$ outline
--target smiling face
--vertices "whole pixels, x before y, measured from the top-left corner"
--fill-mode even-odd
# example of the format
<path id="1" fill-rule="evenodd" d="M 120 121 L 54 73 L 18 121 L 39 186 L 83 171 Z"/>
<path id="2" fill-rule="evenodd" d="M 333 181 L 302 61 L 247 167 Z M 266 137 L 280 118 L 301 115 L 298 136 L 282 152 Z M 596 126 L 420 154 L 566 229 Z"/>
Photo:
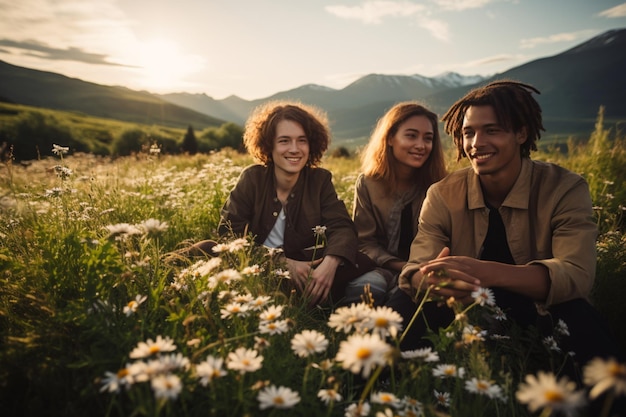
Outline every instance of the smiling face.
<path id="1" fill-rule="evenodd" d="M 520 147 L 526 140 L 525 131 L 515 132 L 505 130 L 500 124 L 492 106 L 470 106 L 466 111 L 462 126 L 463 142 L 463 148 L 475 173 L 482 177 L 489 177 L 495 180 L 510 182 L 512 184 L 515 180 L 521 168 L 521 156 Z"/>
<path id="2" fill-rule="evenodd" d="M 422 167 L 429 157 L 433 148 L 434 134 L 434 130 L 431 121 L 425 116 L 412 116 L 399 126 L 397 132 L 388 140 L 388 144 L 392 149 L 392 153 L 399 169 L 409 172 L 415 169 Z"/>
<path id="3" fill-rule="evenodd" d="M 301 125 L 291 120 L 281 120 L 276 126 L 276 133 L 272 153 L 272 158 L 274 165 L 275 172 L 277 177 L 298 175 L 307 163 L 309 158 L 309 141 Z"/>

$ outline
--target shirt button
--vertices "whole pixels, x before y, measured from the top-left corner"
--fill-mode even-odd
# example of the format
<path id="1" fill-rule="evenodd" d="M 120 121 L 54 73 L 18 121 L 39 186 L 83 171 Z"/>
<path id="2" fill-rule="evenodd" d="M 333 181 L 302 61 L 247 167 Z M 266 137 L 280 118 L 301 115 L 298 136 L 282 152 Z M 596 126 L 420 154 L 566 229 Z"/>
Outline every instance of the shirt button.
<path id="1" fill-rule="evenodd" d="M 274 212 L 272 213 L 274 217 L 278 216 L 278 213 L 276 212 Z"/>

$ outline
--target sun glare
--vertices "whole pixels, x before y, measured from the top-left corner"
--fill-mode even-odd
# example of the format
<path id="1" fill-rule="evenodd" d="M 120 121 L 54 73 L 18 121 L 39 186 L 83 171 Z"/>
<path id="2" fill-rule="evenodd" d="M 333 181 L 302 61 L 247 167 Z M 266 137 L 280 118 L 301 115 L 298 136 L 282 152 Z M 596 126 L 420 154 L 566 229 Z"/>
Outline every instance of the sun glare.
<path id="1" fill-rule="evenodd" d="M 160 92 L 180 88 L 190 85 L 185 79 L 188 75 L 199 71 L 204 65 L 204 61 L 201 57 L 182 53 L 177 44 L 168 40 L 153 40 L 142 44 L 139 54 L 137 58 L 141 77 L 140 82 L 143 87 L 149 90 Z"/>

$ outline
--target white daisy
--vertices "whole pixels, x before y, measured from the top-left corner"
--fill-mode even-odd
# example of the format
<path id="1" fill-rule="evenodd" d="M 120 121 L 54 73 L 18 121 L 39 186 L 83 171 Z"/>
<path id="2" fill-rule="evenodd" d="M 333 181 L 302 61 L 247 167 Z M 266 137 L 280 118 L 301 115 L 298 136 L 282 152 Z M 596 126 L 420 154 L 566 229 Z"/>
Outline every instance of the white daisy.
<path id="1" fill-rule="evenodd" d="M 323 334 L 314 330 L 303 330 L 302 332 L 294 336 L 291 341 L 291 348 L 298 357 L 307 357 L 315 353 L 319 353 L 323 352 L 327 349 L 329 342 Z"/>
<path id="2" fill-rule="evenodd" d="M 246 267 L 242 269 L 241 274 L 244 275 L 251 275 L 256 276 L 260 274 L 260 273 L 264 271 L 263 267 L 262 269 L 258 264 L 257 264 L 250 266 L 246 266 Z"/>
<path id="3" fill-rule="evenodd" d="M 249 306 L 246 304 L 242 304 L 234 302 L 228 303 L 224 308 L 220 309 L 220 314 L 222 319 L 226 319 L 232 317 L 246 317 L 248 314 Z"/>
<path id="4" fill-rule="evenodd" d="M 228 354 L 227 363 L 227 368 L 236 371 L 238 371 L 242 374 L 249 372 L 254 372 L 260 369 L 264 358 L 258 354 L 256 350 L 247 349 L 243 347 L 238 347 L 235 351 Z"/>
<path id="5" fill-rule="evenodd" d="M 328 322 L 328 326 L 335 329 L 336 332 L 343 332 L 347 334 L 354 330 L 360 330 L 364 321 L 368 318 L 371 312 L 371 308 L 367 305 L 363 303 L 353 304 L 350 306 L 346 306 L 338 308 L 330 315 Z"/>
<path id="6" fill-rule="evenodd" d="M 271 386 L 263 388 L 257 395 L 257 399 L 259 402 L 259 408 L 262 410 L 269 408 L 288 409 L 300 402 L 300 397 L 297 391 L 293 391 L 287 387 L 271 385 Z"/>
<path id="7" fill-rule="evenodd" d="M 336 361 L 342 363 L 342 367 L 356 374 L 360 373 L 364 378 L 368 377 L 373 369 L 378 366 L 384 366 L 388 361 L 391 350 L 391 346 L 384 342 L 378 335 L 372 334 L 353 334 L 346 340 L 341 342 L 336 357 Z"/>
<path id="8" fill-rule="evenodd" d="M 395 408 L 399 407 L 401 403 L 400 399 L 393 394 L 389 392 L 373 392 L 370 397 L 371 404 L 372 403 L 386 405 L 391 406 Z"/>
<path id="9" fill-rule="evenodd" d="M 450 407 L 450 403 L 451 399 L 450 394 L 449 392 L 440 392 L 436 390 L 434 390 L 434 394 L 437 405 L 447 408 Z"/>
<path id="10" fill-rule="evenodd" d="M 209 278 L 208 283 L 209 288 L 212 289 L 216 288 L 219 284 L 230 285 L 234 281 L 238 281 L 242 279 L 242 278 L 239 272 L 233 269 L 226 269 Z"/>
<path id="11" fill-rule="evenodd" d="M 147 297 L 148 296 L 142 295 L 137 295 L 134 300 L 131 300 L 125 307 L 124 305 L 123 311 L 126 316 L 130 316 L 136 312 L 138 308 L 142 303 L 146 301 Z"/>
<path id="12" fill-rule="evenodd" d="M 158 335 L 155 341 L 149 339 L 145 342 L 140 342 L 130 353 L 129 357 L 134 359 L 143 358 L 158 354 L 162 352 L 170 352 L 176 350 L 176 346 L 170 337 L 162 338 L 162 336 Z"/>
<path id="13" fill-rule="evenodd" d="M 317 396 L 324 404 L 329 405 L 331 402 L 336 403 L 336 402 L 340 402 L 343 398 L 335 389 L 320 389 L 322 390 L 318 391 Z"/>
<path id="14" fill-rule="evenodd" d="M 209 355 L 206 360 L 200 363 L 196 367 L 196 375 L 200 380 L 200 385 L 206 386 L 214 380 L 221 377 L 226 375 L 227 373 L 223 368 L 223 364 L 224 360 L 222 358 L 218 358 Z"/>
<path id="15" fill-rule="evenodd" d="M 252 299 L 249 303 L 250 309 L 256 311 L 257 311 L 264 307 L 268 305 L 268 304 L 271 300 L 271 296 L 256 296 L 258 297 Z"/>
<path id="16" fill-rule="evenodd" d="M 502 389 L 496 384 L 490 381 L 484 379 L 480 379 L 473 377 L 465 382 L 465 389 L 469 392 L 486 396 L 493 399 L 502 399 Z"/>
<path id="17" fill-rule="evenodd" d="M 263 322 L 270 322 L 275 320 L 279 318 L 282 314 L 283 308 L 285 308 L 281 305 L 277 306 L 269 306 L 266 310 L 259 314 L 259 319 Z"/>
<path id="18" fill-rule="evenodd" d="M 169 226 L 167 222 L 162 222 L 156 219 L 151 218 L 147 220 L 138 225 L 140 230 L 143 230 L 143 233 L 148 236 L 157 236 L 163 233 L 168 230 Z"/>
<path id="19" fill-rule="evenodd" d="M 599 358 L 593 358 L 584 368 L 584 383 L 592 388 L 589 394 L 591 399 L 595 399 L 606 391 L 613 391 L 618 396 L 626 395 L 626 364 L 617 362 L 614 358 L 605 359 Z"/>
<path id="20" fill-rule="evenodd" d="M 241 251 L 250 245 L 250 243 L 244 238 L 238 238 L 231 242 L 228 246 L 228 251 L 232 253 L 236 252 Z"/>
<path id="21" fill-rule="evenodd" d="M 433 368 L 432 372 L 433 376 L 441 378 L 456 377 L 463 378 L 465 371 L 463 367 L 458 367 L 453 364 L 441 364 Z"/>
<path id="22" fill-rule="evenodd" d="M 402 323 L 403 319 L 401 315 L 389 307 L 383 306 L 379 306 L 370 311 L 369 315 L 364 319 L 363 324 L 364 328 L 378 334 L 383 338 L 390 336 L 395 338 L 400 330 L 402 329 Z"/>
<path id="23" fill-rule="evenodd" d="M 346 417 L 365 417 L 369 415 L 371 408 L 370 404 L 367 401 L 362 403 L 354 403 L 346 407 L 344 415 Z"/>
<path id="24" fill-rule="evenodd" d="M 127 223 L 118 223 L 120 224 L 108 225 L 104 227 L 109 233 L 108 238 L 114 238 L 117 240 L 123 239 L 128 236 L 141 234 L 143 232 L 135 226 Z"/>
<path id="25" fill-rule="evenodd" d="M 583 390 L 577 391 L 575 382 L 571 381 L 565 376 L 557 380 L 554 374 L 539 371 L 536 378 L 534 375 L 527 375 L 525 379 L 525 383 L 520 384 L 516 397 L 519 402 L 527 405 L 528 409 L 533 412 L 547 408 L 554 412 L 561 412 L 567 415 L 575 415 L 578 409 L 582 407 L 585 403 L 585 394 Z"/>
<path id="26" fill-rule="evenodd" d="M 421 360 L 425 362 L 437 362 L 440 360 L 439 356 L 437 352 L 433 352 L 431 347 L 425 347 L 427 348 L 422 348 L 414 350 L 410 350 L 401 352 L 401 357 L 405 359 L 417 359 Z"/>
<path id="27" fill-rule="evenodd" d="M 495 298 L 494 294 L 492 290 L 488 288 L 479 287 L 477 290 L 471 293 L 472 297 L 476 303 L 482 306 L 486 305 L 493 306 L 495 305 Z"/>
<path id="28" fill-rule="evenodd" d="M 167 374 L 163 375 L 158 375 L 154 377 L 151 381 L 151 386 L 154 392 L 156 398 L 161 399 L 165 399 L 172 400 L 176 399 L 182 390 L 182 383 L 180 379 L 177 375 L 171 374 Z"/>
<path id="29" fill-rule="evenodd" d="M 273 335 L 286 333 L 289 329 L 289 320 L 276 320 L 271 322 L 260 322 L 259 327 L 259 332 L 262 334 L 268 334 Z"/>

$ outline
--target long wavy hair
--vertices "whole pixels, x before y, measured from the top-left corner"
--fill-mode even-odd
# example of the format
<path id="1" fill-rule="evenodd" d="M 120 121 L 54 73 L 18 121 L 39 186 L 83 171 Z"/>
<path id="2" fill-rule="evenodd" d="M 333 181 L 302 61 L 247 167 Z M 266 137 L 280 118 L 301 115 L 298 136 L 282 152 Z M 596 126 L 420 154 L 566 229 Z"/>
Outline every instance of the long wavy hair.
<path id="1" fill-rule="evenodd" d="M 389 140 L 398 132 L 400 125 L 413 116 L 425 116 L 431 122 L 434 134 L 431 153 L 422 167 L 415 169 L 413 175 L 415 182 L 420 186 L 426 188 L 446 176 L 445 160 L 439 132 L 437 115 L 416 101 L 399 102 L 392 107 L 378 121 L 372 133 L 369 141 L 361 155 L 361 170 L 367 176 L 384 181 L 388 184 L 390 192 L 395 192 L 398 185 L 397 161 L 393 154 L 393 149 L 388 144 Z"/>
<path id="2" fill-rule="evenodd" d="M 330 143 L 330 130 L 326 113 L 317 107 L 296 102 L 282 101 L 269 101 L 255 108 L 246 122 L 243 138 L 244 144 L 248 152 L 260 163 L 266 166 L 273 163 L 272 155 L 278 122 L 285 120 L 289 120 L 297 123 L 302 126 L 309 143 L 309 158 L 306 165 L 317 166 Z"/>
<path id="3" fill-rule="evenodd" d="M 542 121 L 542 111 L 538 103 L 531 93 L 541 94 L 536 88 L 530 85 L 510 80 L 500 80 L 472 90 L 452 105 L 442 118 L 445 131 L 452 137 L 457 148 L 457 161 L 467 156 L 463 147 L 463 121 L 467 109 L 472 106 L 492 106 L 494 110 L 499 123 L 505 130 L 517 133 L 526 128 L 526 140 L 521 146 L 521 156 L 529 158 L 530 152 L 537 150 L 536 142 L 541 138 L 541 131 L 545 131 Z"/>

